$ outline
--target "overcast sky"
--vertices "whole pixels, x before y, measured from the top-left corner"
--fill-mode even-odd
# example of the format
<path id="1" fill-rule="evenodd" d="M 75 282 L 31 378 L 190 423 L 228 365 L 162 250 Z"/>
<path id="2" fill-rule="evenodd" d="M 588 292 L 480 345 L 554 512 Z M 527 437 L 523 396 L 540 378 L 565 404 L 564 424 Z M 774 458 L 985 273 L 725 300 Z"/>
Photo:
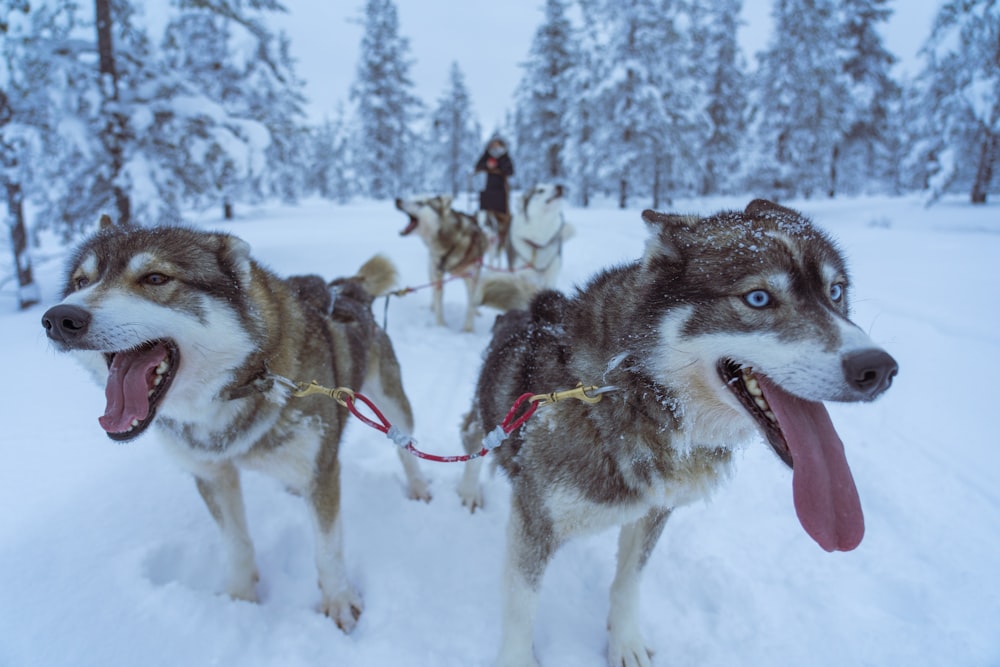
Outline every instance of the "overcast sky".
<path id="1" fill-rule="evenodd" d="M 512 106 L 512 95 L 522 75 L 520 64 L 525 60 L 535 31 L 543 17 L 541 0 L 397 0 L 401 34 L 409 40 L 413 62 L 411 73 L 419 97 L 432 106 L 444 92 L 451 61 L 459 62 L 471 93 L 475 111 L 487 134 L 503 121 L 504 115 Z M 355 73 L 362 30 L 358 20 L 365 0 L 337 0 L 319 3 L 312 0 L 283 0 L 290 12 L 278 22 L 290 36 L 299 76 L 306 80 L 310 116 L 315 121 L 332 114 L 338 102 L 346 102 Z M 895 12 L 884 36 L 887 48 L 900 58 L 908 71 L 912 71 L 916 53 L 928 35 L 933 17 L 942 0 L 895 0 Z M 753 53 L 765 47 L 770 33 L 770 0 L 744 0 L 744 22 L 740 37 L 751 63 Z"/>

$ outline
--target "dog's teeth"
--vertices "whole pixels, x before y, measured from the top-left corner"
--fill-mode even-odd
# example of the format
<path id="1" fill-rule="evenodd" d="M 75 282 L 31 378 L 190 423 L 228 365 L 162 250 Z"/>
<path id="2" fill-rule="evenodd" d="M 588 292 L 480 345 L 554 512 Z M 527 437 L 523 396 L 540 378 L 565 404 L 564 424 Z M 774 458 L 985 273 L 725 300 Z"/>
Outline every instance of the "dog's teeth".
<path id="1" fill-rule="evenodd" d="M 158 375 L 162 375 L 166 373 L 169 368 L 169 364 L 168 364 L 167 360 L 162 360 L 155 370 Z"/>
<path id="2" fill-rule="evenodd" d="M 154 385 L 158 386 L 162 383 L 162 379 L 163 379 L 161 375 L 157 375 L 157 376 L 154 380 Z"/>
<path id="3" fill-rule="evenodd" d="M 754 399 L 756 404 L 761 410 L 765 411 L 769 411 L 769 406 L 767 402 L 761 397 L 757 397 Z"/>
<path id="4" fill-rule="evenodd" d="M 764 411 L 764 413 L 767 418 L 768 419 L 773 422 L 777 422 L 778 421 L 775 414 L 770 410 L 769 409 Z"/>

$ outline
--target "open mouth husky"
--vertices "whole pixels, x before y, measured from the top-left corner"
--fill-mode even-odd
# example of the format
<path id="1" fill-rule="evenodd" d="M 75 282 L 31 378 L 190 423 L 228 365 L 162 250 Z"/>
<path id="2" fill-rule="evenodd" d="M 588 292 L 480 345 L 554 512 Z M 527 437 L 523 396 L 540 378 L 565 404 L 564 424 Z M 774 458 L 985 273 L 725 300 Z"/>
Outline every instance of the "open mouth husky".
<path id="1" fill-rule="evenodd" d="M 344 386 L 365 391 L 383 405 L 391 420 L 412 432 L 412 411 L 402 388 L 399 367 L 389 339 L 369 312 L 373 295 L 392 287 L 396 271 L 387 259 L 376 256 L 363 265 L 356 276 L 329 283 L 316 275 L 281 279 L 251 259 L 248 245 L 237 237 L 176 227 L 119 229 L 103 217 L 101 230 L 80 246 L 69 263 L 63 301 L 45 312 L 42 323 L 56 348 L 74 354 L 105 388 L 107 407 L 98 422 L 112 440 L 133 440 L 152 426 L 179 463 L 196 477 L 197 487 L 221 531 L 228 570 L 227 592 L 235 598 L 255 600 L 258 575 L 240 488 L 239 468 L 250 468 L 272 475 L 305 499 L 316 530 L 316 558 L 322 595 L 321 610 L 347 632 L 354 626 L 362 608 L 361 598 L 347 580 L 343 559 L 338 448 L 347 413 L 334 402 L 321 396 L 294 398 L 279 379 L 314 380 L 328 387 Z M 428 486 L 413 458 L 401 452 L 410 497 L 429 500 Z"/>
<path id="2" fill-rule="evenodd" d="M 804 530 L 825 550 L 853 550 L 865 533 L 860 501 L 843 448 L 822 401 L 871 401 L 886 391 L 897 372 L 897 362 L 848 319 L 849 282 L 843 258 L 829 239 L 798 212 L 757 199 L 742 212 L 724 212 L 706 218 L 643 212 L 650 234 L 642 259 L 601 273 L 570 298 L 549 290 L 538 294 L 529 308 L 499 316 L 480 376 L 473 407 L 462 426 L 464 447 L 474 453 L 520 395 L 595 384 L 606 390 L 600 403 L 557 402 L 541 410 L 492 454 L 513 483 L 505 572 L 499 665 L 533 665 L 532 628 L 539 582 L 554 551 L 571 537 L 621 525 L 617 571 L 611 590 L 608 655 L 611 666 L 650 664 L 639 626 L 639 576 L 672 510 L 707 496 L 728 474 L 737 448 L 760 434 L 792 470 L 793 503 Z M 472 509 L 481 503 L 477 460 L 469 464 L 459 493 Z"/>
<path id="3" fill-rule="evenodd" d="M 443 303 L 443 284 L 446 275 L 461 276 L 466 286 L 468 301 L 463 330 L 472 332 L 476 313 L 477 289 L 481 274 L 483 257 L 489 245 L 489 240 L 473 216 L 451 209 L 452 199 L 448 194 L 410 199 L 396 199 L 395 207 L 408 215 L 408 225 L 399 233 L 405 237 L 415 231 L 428 248 L 429 256 L 428 261 L 429 277 L 433 287 L 432 308 L 438 325 L 444 326 Z"/>

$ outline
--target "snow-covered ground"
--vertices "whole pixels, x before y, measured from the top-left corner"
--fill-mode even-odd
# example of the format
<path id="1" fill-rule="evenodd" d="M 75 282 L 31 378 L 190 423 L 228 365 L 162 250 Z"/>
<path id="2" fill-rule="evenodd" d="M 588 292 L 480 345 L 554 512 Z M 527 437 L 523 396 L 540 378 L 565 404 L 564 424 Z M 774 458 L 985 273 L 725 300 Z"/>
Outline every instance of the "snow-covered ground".
<path id="1" fill-rule="evenodd" d="M 9 667 L 341 665 L 371 667 L 489 666 L 498 643 L 500 576 L 509 487 L 501 474 L 486 479 L 488 508 L 470 516 L 455 495 L 460 466 L 424 463 L 436 496 L 429 505 L 405 500 L 398 460 L 390 442 L 358 421 L 350 425 L 342 451 L 346 542 L 351 576 L 364 595 L 365 612 L 349 637 L 318 613 L 311 531 L 302 503 L 265 476 L 246 474 L 244 489 L 262 577 L 259 604 L 234 601 L 223 595 L 219 535 L 190 478 L 172 465 L 152 432 L 128 445 L 111 443 L 98 426 L 104 395 L 73 362 L 50 349 L 39 322 L 44 306 L 18 313 L 10 282 L 0 291 L 0 341 L 3 363 L 0 487 L 0 666 Z M 645 574 L 642 628 L 659 665 L 1000 665 L 1000 438 L 990 429 L 1000 356 L 1000 206 L 973 207 L 954 199 L 927 209 L 915 198 L 793 202 L 838 238 L 853 267 L 855 320 L 900 361 L 901 372 L 887 395 L 872 405 L 829 406 L 848 452 L 865 510 L 867 533 L 859 549 L 847 554 L 826 554 L 801 530 L 792 507 L 790 474 L 762 443 L 746 448 L 733 479 L 710 500 L 675 512 Z M 426 282 L 426 254 L 419 240 L 397 236 L 406 221 L 387 201 L 345 206 L 313 201 L 298 207 L 261 207 L 226 225 L 210 219 L 201 224 L 235 233 L 252 243 L 256 257 L 280 273 L 349 274 L 375 251 L 389 254 L 408 286 Z M 494 314 L 484 309 L 472 334 L 460 333 L 465 291 L 457 282 L 446 289 L 447 329 L 434 326 L 426 291 L 391 300 L 387 319 L 418 419 L 414 436 L 430 452 L 459 453 L 459 416 L 466 410 Z M 614 569 L 616 534 L 610 532 L 569 544 L 557 555 L 544 580 L 536 631 L 537 653 L 544 666 L 604 666 L 607 593 Z M 566 211 L 578 234 L 568 243 L 561 287 L 569 290 L 600 267 L 639 256 L 645 236 L 638 210 L 599 209 Z M 65 250 L 48 244 L 36 253 L 36 271 L 46 306 L 57 300 Z M 676 210 L 705 213 L 747 202 L 679 201 Z"/>

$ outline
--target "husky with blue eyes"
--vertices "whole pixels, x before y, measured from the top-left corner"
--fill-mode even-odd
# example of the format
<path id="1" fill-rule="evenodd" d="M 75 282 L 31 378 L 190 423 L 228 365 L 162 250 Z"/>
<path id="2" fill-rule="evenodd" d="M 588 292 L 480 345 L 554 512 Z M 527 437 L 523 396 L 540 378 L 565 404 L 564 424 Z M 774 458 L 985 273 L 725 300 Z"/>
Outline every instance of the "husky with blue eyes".
<path id="1" fill-rule="evenodd" d="M 860 543 L 865 529 L 859 496 L 840 440 L 823 403 L 871 401 L 888 389 L 898 369 L 895 360 L 849 319 L 849 282 L 844 258 L 829 238 L 800 213 L 765 200 L 755 200 L 744 209 L 705 217 L 643 212 L 650 236 L 641 259 L 601 272 L 572 296 L 544 290 L 528 307 L 498 317 L 482 369 L 473 406 L 463 425 L 464 448 L 474 453 L 522 393 L 545 393 L 582 385 L 599 387 L 600 402 L 561 401 L 542 407 L 491 454 L 513 485 L 504 575 L 500 667 L 534 665 L 532 630 L 540 581 L 556 548 L 575 537 L 620 525 L 618 564 L 610 594 L 608 658 L 613 667 L 651 665 L 639 622 L 640 575 L 673 509 L 705 498 L 727 477 L 739 448 L 762 438 L 791 470 L 792 499 L 803 530 L 826 551 L 852 550 Z M 473 510 L 482 503 L 477 460 L 470 463 L 459 490 L 464 503 Z"/>

